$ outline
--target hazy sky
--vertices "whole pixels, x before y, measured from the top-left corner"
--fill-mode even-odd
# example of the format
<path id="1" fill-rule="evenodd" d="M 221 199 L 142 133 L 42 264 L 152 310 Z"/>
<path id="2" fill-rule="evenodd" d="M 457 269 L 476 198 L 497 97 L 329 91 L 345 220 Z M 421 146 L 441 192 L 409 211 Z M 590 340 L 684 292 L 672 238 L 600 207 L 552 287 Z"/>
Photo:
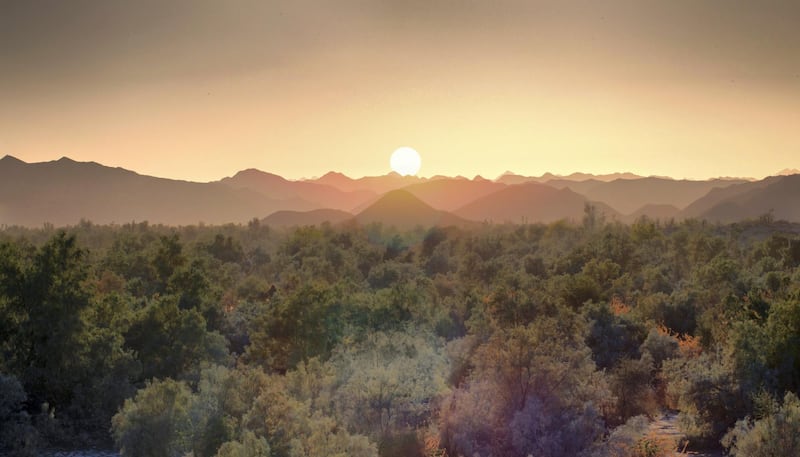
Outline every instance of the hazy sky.
<path id="1" fill-rule="evenodd" d="M 64 156 L 132 169 L 142 173 L 194 180 L 214 180 L 251 166 L 297 179 L 335 170 L 356 176 L 387 173 L 390 153 L 399 146 L 412 146 L 422 155 L 421 175 L 443 174 L 494 177 L 509 169 L 524 174 L 625 171 L 681 177 L 764 176 L 785 168 L 800 168 L 800 1 L 675 0 L 663 1 L 400 0 L 118 1 L 111 0 L 25 1 L 0 0 L 0 156 L 10 154 L 27 161 L 52 160 Z"/>

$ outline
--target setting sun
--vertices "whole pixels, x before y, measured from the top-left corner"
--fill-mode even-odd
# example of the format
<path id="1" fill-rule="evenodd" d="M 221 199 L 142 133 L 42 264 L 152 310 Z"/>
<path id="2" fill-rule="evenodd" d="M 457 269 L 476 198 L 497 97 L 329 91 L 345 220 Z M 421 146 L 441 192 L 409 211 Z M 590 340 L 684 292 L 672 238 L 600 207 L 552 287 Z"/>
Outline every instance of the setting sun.
<path id="1" fill-rule="evenodd" d="M 400 147 L 393 152 L 390 159 L 390 165 L 392 170 L 403 176 L 410 176 L 418 174 L 421 164 L 421 159 L 419 153 L 411 147 Z"/>

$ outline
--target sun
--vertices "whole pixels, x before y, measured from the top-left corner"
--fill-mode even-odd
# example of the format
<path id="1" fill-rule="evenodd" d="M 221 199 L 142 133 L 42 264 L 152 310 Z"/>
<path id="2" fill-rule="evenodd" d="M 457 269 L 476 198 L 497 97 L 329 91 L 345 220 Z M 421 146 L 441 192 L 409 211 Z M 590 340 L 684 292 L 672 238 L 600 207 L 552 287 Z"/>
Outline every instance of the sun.
<path id="1" fill-rule="evenodd" d="M 418 152 L 412 148 L 408 147 L 400 147 L 393 152 L 390 159 L 390 165 L 392 170 L 403 176 L 407 176 L 416 175 L 420 168 L 421 164 L 421 159 Z"/>

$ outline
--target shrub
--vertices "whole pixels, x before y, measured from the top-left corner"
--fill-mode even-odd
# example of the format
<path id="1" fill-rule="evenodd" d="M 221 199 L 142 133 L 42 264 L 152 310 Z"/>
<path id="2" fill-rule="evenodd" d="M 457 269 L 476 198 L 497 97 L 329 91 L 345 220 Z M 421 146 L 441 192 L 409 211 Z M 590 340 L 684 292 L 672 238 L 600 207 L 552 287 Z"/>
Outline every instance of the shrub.
<path id="1" fill-rule="evenodd" d="M 738 421 L 733 429 L 728 432 L 721 442 L 729 451 L 732 457 L 764 457 L 800 455 L 800 401 L 794 393 L 787 393 L 781 406 L 774 404 L 774 410 L 761 419 L 753 421 L 748 418 Z"/>

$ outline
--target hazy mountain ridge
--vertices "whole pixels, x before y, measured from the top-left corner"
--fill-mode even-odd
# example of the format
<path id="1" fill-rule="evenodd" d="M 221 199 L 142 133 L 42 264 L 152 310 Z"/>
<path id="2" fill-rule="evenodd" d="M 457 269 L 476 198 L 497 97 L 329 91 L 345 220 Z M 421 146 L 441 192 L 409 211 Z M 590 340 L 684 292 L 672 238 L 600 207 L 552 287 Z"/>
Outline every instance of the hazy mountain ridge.
<path id="1" fill-rule="evenodd" d="M 304 181 L 331 186 L 345 192 L 367 191 L 377 194 L 383 194 L 389 191 L 410 185 L 428 181 L 431 179 L 412 176 L 402 176 L 394 172 L 380 176 L 367 176 L 359 178 L 351 178 L 341 173 L 331 171 L 319 178 L 306 180 Z"/>
<path id="2" fill-rule="evenodd" d="M 651 177 L 635 179 L 618 179 L 606 182 L 598 181 L 587 181 L 572 183 L 566 180 L 550 181 L 545 183 L 555 187 L 568 187 L 592 200 L 604 202 L 623 214 L 630 214 L 646 205 L 650 204 L 675 206 L 680 209 L 684 208 L 705 195 L 714 188 L 720 188 L 742 183 L 745 181 L 725 180 L 715 179 L 706 181 L 676 180 Z"/>
<path id="3" fill-rule="evenodd" d="M 388 224 L 407 225 L 401 218 L 408 217 L 410 225 L 439 224 L 464 224 L 470 221 L 517 222 L 550 222 L 560 219 L 581 220 L 586 202 L 590 202 L 608 218 L 628 223 L 642 216 L 658 219 L 703 218 L 714 221 L 732 221 L 757 217 L 772 212 L 774 218 L 800 222 L 800 175 L 779 175 L 756 181 L 717 178 L 705 181 L 674 180 L 669 178 L 608 179 L 616 175 L 600 175 L 576 181 L 547 174 L 545 183 L 529 181 L 518 184 L 506 184 L 521 175 L 506 174 L 494 181 L 477 176 L 473 178 L 437 176 L 433 178 L 404 177 L 395 173 L 354 179 L 334 171 L 314 180 L 288 180 L 278 175 L 254 169 L 247 169 L 215 182 L 203 183 L 145 176 L 122 168 L 109 167 L 93 162 L 77 162 L 65 157 L 56 161 L 27 163 L 11 156 L 0 159 L 0 225 L 38 226 L 45 222 L 68 226 L 85 219 L 98 223 L 146 221 L 173 225 L 239 223 L 258 218 L 275 226 L 309 225 L 328 221 L 335 223 L 352 218 L 365 223 L 381 221 Z M 569 177 L 584 178 L 589 174 L 574 174 Z"/>
<path id="4" fill-rule="evenodd" d="M 596 175 L 589 173 L 574 172 L 568 175 L 559 175 L 547 172 L 538 177 L 520 175 L 510 171 L 507 171 L 494 180 L 494 181 L 510 185 L 523 183 L 532 181 L 542 183 L 553 180 L 583 181 L 592 180 L 606 182 L 618 179 L 639 179 L 644 177 L 630 172 L 603 174 Z"/>
<path id="5" fill-rule="evenodd" d="M 740 184 L 734 188 L 719 190 L 704 197 L 695 202 L 681 214 L 685 217 L 695 217 L 716 222 L 732 222 L 744 219 L 754 219 L 768 214 L 779 220 L 800 221 L 800 173 L 791 175 L 770 177 L 758 182 Z"/>
<path id="6" fill-rule="evenodd" d="M 237 173 L 232 177 L 224 178 L 218 182 L 237 189 L 246 188 L 256 191 L 270 198 L 279 199 L 298 199 L 306 201 L 316 206 L 316 209 L 333 209 L 345 211 L 350 211 L 362 204 L 377 197 L 377 193 L 366 190 L 343 191 L 332 185 L 306 181 L 290 181 L 278 175 L 255 169 L 247 169 Z"/>
<path id="7" fill-rule="evenodd" d="M 619 213 L 612 208 L 600 202 L 590 202 L 586 197 L 566 188 L 559 189 L 543 184 L 532 182 L 522 184 L 512 185 L 502 190 L 480 198 L 455 211 L 456 215 L 466 219 L 499 223 L 509 222 L 513 223 L 530 222 L 552 222 L 557 220 L 566 219 L 579 221 L 583 217 L 586 204 L 591 203 L 608 219 L 619 218 Z"/>
<path id="8" fill-rule="evenodd" d="M 199 222 L 211 223 L 244 222 L 257 216 L 283 209 L 312 209 L 312 205 L 299 199 L 279 200 L 268 198 L 249 189 L 233 189 L 220 183 L 200 183 L 145 176 L 125 169 L 108 167 L 92 162 L 78 162 L 65 158 L 49 162 L 27 163 L 8 156 L 0 161 L 0 225 L 38 226 L 46 222 L 61 226 L 75 224 L 84 218 L 97 223 L 124 223 L 134 221 L 146 221 L 175 225 L 195 224 Z"/>
<path id="9" fill-rule="evenodd" d="M 501 190 L 508 187 L 504 184 L 487 180 L 478 177 L 473 180 L 461 178 L 444 178 L 410 185 L 402 188 L 437 209 L 448 211 L 454 211 L 477 199 Z"/>
<path id="10" fill-rule="evenodd" d="M 317 210 L 303 211 L 283 210 L 274 212 L 262 220 L 263 224 L 274 226 L 284 227 L 319 225 L 326 222 L 334 224 L 350 220 L 354 217 L 352 213 L 334 209 L 315 209 Z"/>

